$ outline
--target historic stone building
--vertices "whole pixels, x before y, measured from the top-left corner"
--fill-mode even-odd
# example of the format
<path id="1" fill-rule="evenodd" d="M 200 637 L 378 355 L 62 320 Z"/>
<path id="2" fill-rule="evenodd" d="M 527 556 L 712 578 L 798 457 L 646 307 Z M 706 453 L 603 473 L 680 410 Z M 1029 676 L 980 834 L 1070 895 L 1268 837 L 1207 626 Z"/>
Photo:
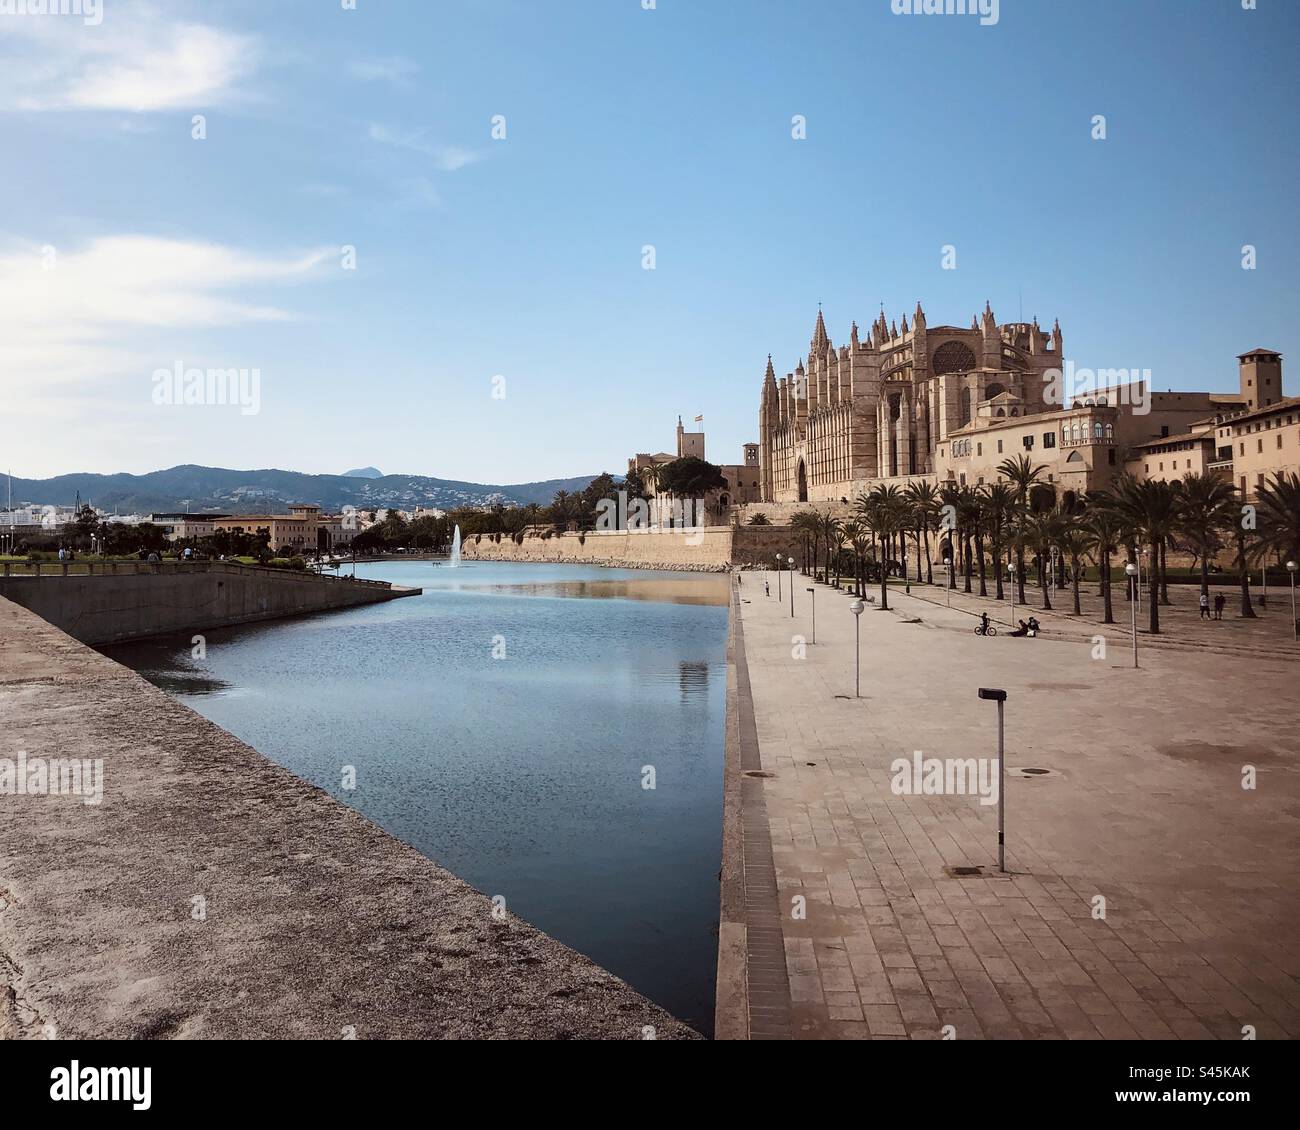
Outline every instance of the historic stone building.
<path id="1" fill-rule="evenodd" d="M 1063 337 L 1058 323 L 1048 334 L 1035 322 L 998 325 L 989 304 L 967 329 L 948 325 L 930 327 L 918 302 L 912 325 L 887 323 L 883 311 L 863 340 L 855 322 L 847 345 L 834 347 L 819 310 L 807 359 L 778 381 L 769 355 L 760 404 L 760 467 L 762 500 L 772 502 L 851 499 L 875 480 L 935 475 L 938 445 L 985 410 L 997 416 L 1017 416 L 1051 409 L 1044 401 L 1047 371 L 1059 368 Z"/>

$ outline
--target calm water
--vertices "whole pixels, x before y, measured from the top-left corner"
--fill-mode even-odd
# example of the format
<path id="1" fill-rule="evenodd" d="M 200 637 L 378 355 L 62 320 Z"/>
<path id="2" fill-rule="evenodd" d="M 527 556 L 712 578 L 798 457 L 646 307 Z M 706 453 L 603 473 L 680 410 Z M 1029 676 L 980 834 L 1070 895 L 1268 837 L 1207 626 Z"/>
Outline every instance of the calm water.
<path id="1" fill-rule="evenodd" d="M 191 659 L 189 638 L 111 648 L 107 652 L 304 779 L 320 786 L 487 894 L 504 896 L 510 910 L 600 963 L 703 1032 L 713 1028 L 725 692 L 726 580 L 586 567 L 472 563 L 459 570 L 406 562 L 358 567 L 358 575 L 426 588 L 422 596 L 356 610 L 209 632 L 206 661 Z M 356 765 L 356 791 L 342 789 L 342 765 Z M 656 789 L 642 789 L 642 766 L 655 767 Z M 505 645 L 506 659 L 492 658 L 495 636 Z"/>

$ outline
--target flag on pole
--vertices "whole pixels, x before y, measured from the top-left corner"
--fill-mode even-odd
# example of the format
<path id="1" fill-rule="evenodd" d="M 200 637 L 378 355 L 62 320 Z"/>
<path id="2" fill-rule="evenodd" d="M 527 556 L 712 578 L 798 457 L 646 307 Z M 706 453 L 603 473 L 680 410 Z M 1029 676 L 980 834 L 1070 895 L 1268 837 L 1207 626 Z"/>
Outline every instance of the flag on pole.
<path id="1" fill-rule="evenodd" d="M 699 423 L 703 422 L 703 415 L 698 415 L 694 417 L 694 421 Z"/>

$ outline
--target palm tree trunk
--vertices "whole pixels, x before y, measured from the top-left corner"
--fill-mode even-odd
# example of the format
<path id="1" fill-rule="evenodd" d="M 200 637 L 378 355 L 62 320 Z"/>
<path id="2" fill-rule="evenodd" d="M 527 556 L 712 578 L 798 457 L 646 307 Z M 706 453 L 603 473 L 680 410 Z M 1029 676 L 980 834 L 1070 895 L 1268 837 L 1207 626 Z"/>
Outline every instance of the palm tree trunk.
<path id="1" fill-rule="evenodd" d="M 1170 603 L 1168 589 L 1167 558 L 1167 538 L 1162 538 L 1160 544 L 1160 568 L 1161 590 L 1161 603 L 1167 607 Z"/>
<path id="2" fill-rule="evenodd" d="M 993 568 L 995 583 L 996 600 L 1001 601 L 1004 599 L 1004 593 L 1002 575 L 1002 552 L 1003 548 L 999 543 L 995 548 L 993 555 Z"/>
<path id="3" fill-rule="evenodd" d="M 982 534 L 977 530 L 975 537 L 975 549 L 978 562 L 979 586 L 979 596 L 987 597 L 986 567 L 985 563 Z"/>
<path id="4" fill-rule="evenodd" d="M 1104 607 L 1104 623 L 1114 623 L 1110 569 L 1110 556 L 1108 551 L 1101 554 L 1102 585 L 1102 592 Z"/>
<path id="5" fill-rule="evenodd" d="M 1249 564 L 1247 559 L 1244 530 L 1238 524 L 1237 532 L 1238 560 L 1240 572 L 1241 596 L 1241 611 L 1240 615 L 1244 618 L 1257 618 L 1252 605 L 1249 588 Z"/>
<path id="6" fill-rule="evenodd" d="M 962 537 L 964 566 L 964 592 L 968 594 L 972 593 L 972 565 L 971 542 L 969 532 L 964 532 Z"/>
<path id="7" fill-rule="evenodd" d="M 1079 585 L 1079 566 L 1077 558 L 1071 560 L 1071 569 L 1073 600 L 1073 614 L 1076 616 L 1081 616 L 1080 596 Z"/>
<path id="8" fill-rule="evenodd" d="M 922 583 L 923 578 L 921 562 L 921 532 L 919 528 L 915 533 L 916 563 L 916 580 L 917 584 Z"/>
<path id="9" fill-rule="evenodd" d="M 1016 550 L 1017 562 L 1017 575 L 1015 581 L 1018 588 L 1018 599 L 1021 604 L 1026 603 L 1025 594 L 1025 566 L 1023 546 L 1018 545 Z"/>
<path id="10" fill-rule="evenodd" d="M 888 547 L 886 538 L 881 538 L 882 553 L 881 568 L 880 572 L 881 594 L 881 608 L 886 610 L 888 609 L 887 584 L 887 559 Z"/>
<path id="11" fill-rule="evenodd" d="M 1149 580 L 1149 631 L 1153 634 L 1158 634 L 1160 630 L 1159 623 L 1159 582 L 1160 538 L 1152 538 L 1150 543 L 1151 557 L 1151 564 Z"/>
<path id="12" fill-rule="evenodd" d="M 928 519 L 923 528 L 924 535 L 926 562 L 926 583 L 932 585 L 933 583 L 932 562 L 928 537 Z"/>
<path id="13" fill-rule="evenodd" d="M 1050 585 L 1047 580 L 1051 568 L 1050 563 L 1050 554 L 1046 559 L 1040 550 L 1038 572 L 1039 580 L 1042 590 L 1042 609 L 1051 611 L 1052 607 L 1050 599 Z"/>

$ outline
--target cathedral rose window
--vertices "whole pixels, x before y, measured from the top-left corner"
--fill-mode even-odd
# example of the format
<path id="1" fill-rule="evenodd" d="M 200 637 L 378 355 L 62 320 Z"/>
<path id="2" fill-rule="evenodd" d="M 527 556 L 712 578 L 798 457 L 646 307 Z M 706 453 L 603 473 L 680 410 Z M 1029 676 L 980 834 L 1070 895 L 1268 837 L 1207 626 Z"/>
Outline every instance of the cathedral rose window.
<path id="1" fill-rule="evenodd" d="M 934 375 L 968 372 L 976 368 L 976 357 L 972 350 L 962 342 L 950 341 L 940 346 L 933 355 L 931 368 Z"/>

